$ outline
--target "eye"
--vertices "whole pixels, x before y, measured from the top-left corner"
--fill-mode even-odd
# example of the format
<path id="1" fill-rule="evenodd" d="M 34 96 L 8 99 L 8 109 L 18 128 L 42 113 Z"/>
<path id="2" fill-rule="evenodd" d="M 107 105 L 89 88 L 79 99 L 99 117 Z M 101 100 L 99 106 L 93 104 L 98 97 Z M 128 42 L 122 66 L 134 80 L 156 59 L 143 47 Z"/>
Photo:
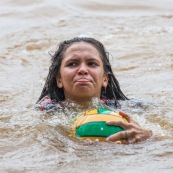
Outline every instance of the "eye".
<path id="1" fill-rule="evenodd" d="M 94 62 L 89 62 L 88 65 L 92 67 L 94 67 L 98 66 L 98 63 Z"/>
<path id="2" fill-rule="evenodd" d="M 66 65 L 69 67 L 76 67 L 77 66 L 77 62 L 71 62 Z"/>

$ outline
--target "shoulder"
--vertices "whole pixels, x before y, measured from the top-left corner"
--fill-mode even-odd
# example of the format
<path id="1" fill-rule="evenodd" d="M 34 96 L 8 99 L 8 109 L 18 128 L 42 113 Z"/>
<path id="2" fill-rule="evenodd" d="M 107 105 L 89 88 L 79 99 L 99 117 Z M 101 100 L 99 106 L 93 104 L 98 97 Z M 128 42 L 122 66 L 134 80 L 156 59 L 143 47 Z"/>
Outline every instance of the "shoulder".
<path id="1" fill-rule="evenodd" d="M 104 104 L 108 106 L 108 107 L 117 108 L 117 106 L 115 100 L 111 99 L 113 100 L 108 99 L 104 97 L 102 97 L 101 100 Z"/>
<path id="2" fill-rule="evenodd" d="M 53 101 L 47 96 L 44 97 L 44 98 L 39 101 L 39 102 L 35 104 L 35 108 L 38 110 L 45 111 L 43 110 L 48 111 L 52 111 L 57 109 L 58 107 L 57 103 Z"/>

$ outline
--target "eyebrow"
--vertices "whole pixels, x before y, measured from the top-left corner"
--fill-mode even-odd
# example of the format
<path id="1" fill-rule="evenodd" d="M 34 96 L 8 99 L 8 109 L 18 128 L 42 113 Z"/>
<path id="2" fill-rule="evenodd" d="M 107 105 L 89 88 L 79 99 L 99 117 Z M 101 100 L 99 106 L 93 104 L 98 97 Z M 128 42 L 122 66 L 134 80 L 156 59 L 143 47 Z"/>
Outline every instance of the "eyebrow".
<path id="1" fill-rule="evenodd" d="M 65 62 L 69 62 L 74 61 L 79 61 L 79 59 L 74 57 L 71 57 L 70 59 Z M 94 61 L 99 62 L 99 60 L 94 58 L 87 58 L 86 62 L 87 61 Z"/>

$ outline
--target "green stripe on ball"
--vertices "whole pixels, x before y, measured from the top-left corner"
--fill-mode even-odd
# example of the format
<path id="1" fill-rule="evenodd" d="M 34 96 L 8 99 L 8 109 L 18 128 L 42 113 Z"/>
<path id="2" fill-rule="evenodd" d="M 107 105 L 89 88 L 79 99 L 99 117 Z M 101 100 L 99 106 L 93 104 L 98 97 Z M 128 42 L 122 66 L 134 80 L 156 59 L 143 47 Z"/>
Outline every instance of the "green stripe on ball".
<path id="1" fill-rule="evenodd" d="M 110 114 L 112 112 L 109 110 L 100 108 L 96 110 L 99 112 L 97 113 L 102 114 Z"/>
<path id="2" fill-rule="evenodd" d="M 122 127 L 118 126 L 110 126 L 105 123 L 107 122 L 89 122 L 91 123 L 87 123 L 80 126 L 76 129 L 76 136 L 81 137 L 93 137 L 91 136 L 96 137 L 96 136 L 99 137 L 107 137 L 111 135 L 124 130 Z"/>

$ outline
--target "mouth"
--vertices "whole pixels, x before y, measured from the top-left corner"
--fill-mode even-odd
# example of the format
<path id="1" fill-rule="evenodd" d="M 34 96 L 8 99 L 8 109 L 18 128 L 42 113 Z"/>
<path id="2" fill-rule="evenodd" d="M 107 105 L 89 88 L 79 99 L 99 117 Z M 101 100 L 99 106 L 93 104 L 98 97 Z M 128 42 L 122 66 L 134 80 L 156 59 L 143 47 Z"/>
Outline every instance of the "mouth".
<path id="1" fill-rule="evenodd" d="M 88 79 L 84 78 L 79 78 L 81 79 L 78 79 L 74 82 L 77 83 L 85 83 L 92 82 Z"/>

